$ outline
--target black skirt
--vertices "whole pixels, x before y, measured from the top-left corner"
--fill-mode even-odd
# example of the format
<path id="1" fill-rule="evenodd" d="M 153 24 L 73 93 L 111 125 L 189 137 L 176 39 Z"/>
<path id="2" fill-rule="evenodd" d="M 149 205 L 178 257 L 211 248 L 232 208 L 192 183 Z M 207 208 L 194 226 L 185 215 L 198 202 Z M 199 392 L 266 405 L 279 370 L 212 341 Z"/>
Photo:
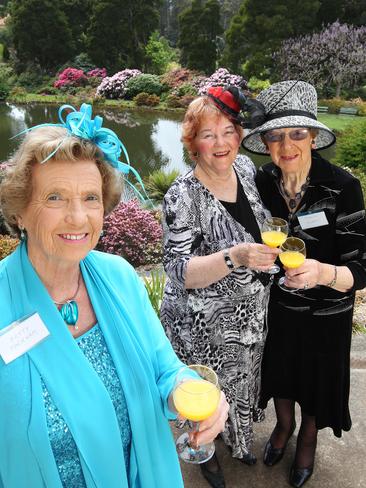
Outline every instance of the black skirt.
<path id="1" fill-rule="evenodd" d="M 353 309 L 342 313 L 319 317 L 296 311 L 286 310 L 272 299 L 269 308 L 269 330 L 265 348 L 262 366 L 262 390 L 259 407 L 265 408 L 269 399 L 273 397 L 278 398 L 291 399 L 298 402 L 304 412 L 308 415 L 315 416 L 317 429 L 331 427 L 336 437 L 341 437 L 342 430 L 347 431 L 351 429 L 351 420 L 348 406 L 350 383 L 350 352 L 352 329 L 352 317 Z"/>

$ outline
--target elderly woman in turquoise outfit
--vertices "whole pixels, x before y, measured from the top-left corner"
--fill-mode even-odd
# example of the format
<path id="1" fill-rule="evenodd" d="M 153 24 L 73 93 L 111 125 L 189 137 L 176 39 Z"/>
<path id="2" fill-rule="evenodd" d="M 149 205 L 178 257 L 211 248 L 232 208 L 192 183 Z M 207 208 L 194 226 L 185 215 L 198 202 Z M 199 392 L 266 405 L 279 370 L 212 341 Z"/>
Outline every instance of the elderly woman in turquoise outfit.
<path id="1" fill-rule="evenodd" d="M 103 218 L 119 202 L 121 191 L 119 170 L 126 172 L 130 166 L 119 161 L 122 145 L 114 132 L 102 128 L 102 118 L 91 119 L 91 107 L 83 105 L 79 113 L 75 109 L 59 124 L 51 124 L 31 130 L 9 163 L 9 170 L 0 187 L 1 208 L 9 228 L 22 239 L 15 252 L 0 262 L 0 488 L 30 487 L 169 488 L 183 486 L 178 460 L 168 420 L 176 417 L 171 397 L 177 372 L 182 366 L 172 349 L 151 306 L 143 285 L 131 266 L 122 258 L 93 251 L 102 230 Z M 201 425 L 196 441 L 200 444 L 210 441 L 224 428 L 228 408 L 223 394 L 217 411 Z"/>

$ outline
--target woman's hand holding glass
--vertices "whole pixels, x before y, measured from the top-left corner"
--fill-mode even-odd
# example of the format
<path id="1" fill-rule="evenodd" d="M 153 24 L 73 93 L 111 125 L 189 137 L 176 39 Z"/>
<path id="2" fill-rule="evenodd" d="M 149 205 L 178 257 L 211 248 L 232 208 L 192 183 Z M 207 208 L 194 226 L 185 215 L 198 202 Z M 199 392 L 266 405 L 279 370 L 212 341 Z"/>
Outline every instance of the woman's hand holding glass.
<path id="1" fill-rule="evenodd" d="M 291 277 L 292 277 L 299 273 L 299 268 L 304 264 L 306 256 L 306 247 L 304 241 L 295 237 L 288 237 L 280 247 L 281 253 L 278 257 L 286 270 L 286 276 L 280 278 L 278 283 L 281 288 L 286 291 L 295 291 L 299 289 L 293 281 L 291 281 Z M 310 286 L 305 282 L 302 288 L 306 289 Z M 295 272 L 291 272 L 291 270 L 298 270 Z"/>
<path id="2" fill-rule="evenodd" d="M 263 221 L 261 235 L 263 243 L 271 248 L 277 248 L 282 245 L 285 241 L 287 237 L 288 233 L 288 223 L 283 219 L 276 217 L 268 217 Z M 271 274 L 277 274 L 280 270 L 279 265 L 274 264 L 266 271 Z"/>
<path id="3" fill-rule="evenodd" d="M 240 243 L 230 249 L 230 254 L 235 265 L 238 266 L 243 266 L 260 271 L 267 271 L 272 267 L 275 260 L 280 252 L 278 249 L 270 247 L 266 245 L 255 243 Z"/>
<path id="4" fill-rule="evenodd" d="M 177 375 L 173 396 L 174 405 L 180 416 L 195 423 L 193 432 L 182 434 L 176 441 L 177 450 L 180 458 L 187 462 L 198 464 L 205 462 L 211 458 L 215 451 L 213 440 L 224 429 L 229 407 L 224 394 L 220 392 L 218 380 L 216 373 L 211 369 L 205 366 L 199 365 L 193 365 L 182 368 Z"/>

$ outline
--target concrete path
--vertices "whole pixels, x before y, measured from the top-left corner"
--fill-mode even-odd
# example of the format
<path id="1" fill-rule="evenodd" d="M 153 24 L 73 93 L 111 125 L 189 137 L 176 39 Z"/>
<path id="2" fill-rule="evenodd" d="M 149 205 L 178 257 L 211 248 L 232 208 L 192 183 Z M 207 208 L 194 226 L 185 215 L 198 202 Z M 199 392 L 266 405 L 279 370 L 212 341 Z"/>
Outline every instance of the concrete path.
<path id="1" fill-rule="evenodd" d="M 344 433 L 341 439 L 335 437 L 330 429 L 324 429 L 319 432 L 315 468 L 312 478 L 305 484 L 306 488 L 366 488 L 366 335 L 356 335 L 353 340 L 351 360 L 352 358 L 350 407 L 353 424 L 351 431 Z M 279 464 L 271 468 L 265 466 L 262 462 L 262 451 L 275 423 L 275 416 L 272 403 L 268 408 L 266 420 L 260 424 L 255 424 L 255 445 L 254 452 L 258 458 L 257 464 L 252 467 L 247 466 L 236 460 L 232 459 L 228 450 L 221 440 L 217 441 L 217 452 L 226 478 L 226 488 L 289 488 L 287 477 L 295 451 L 296 435 L 291 439 L 283 459 Z M 210 488 L 202 476 L 199 467 L 182 463 L 182 470 L 186 488 Z M 297 422 L 299 426 L 299 412 L 297 412 Z"/>

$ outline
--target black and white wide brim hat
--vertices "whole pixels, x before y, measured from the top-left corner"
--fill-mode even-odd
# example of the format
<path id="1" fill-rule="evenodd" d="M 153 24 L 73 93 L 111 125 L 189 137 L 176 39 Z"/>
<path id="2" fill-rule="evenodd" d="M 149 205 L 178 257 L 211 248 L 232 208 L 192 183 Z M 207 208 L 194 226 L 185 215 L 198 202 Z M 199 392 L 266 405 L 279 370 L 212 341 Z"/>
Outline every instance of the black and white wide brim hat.
<path id="1" fill-rule="evenodd" d="M 317 96 L 315 88 L 308 83 L 302 81 L 290 80 L 273 84 L 267 89 L 262 91 L 256 99 L 263 104 L 265 111 L 264 123 L 252 129 L 243 139 L 242 144 L 243 148 L 255 154 L 268 154 L 268 151 L 261 138 L 261 134 L 274 129 L 297 127 L 304 127 L 317 129 L 318 133 L 315 139 L 314 145 L 314 149 L 319 150 L 329 147 L 335 143 L 336 137 L 332 130 L 317 120 Z"/>

